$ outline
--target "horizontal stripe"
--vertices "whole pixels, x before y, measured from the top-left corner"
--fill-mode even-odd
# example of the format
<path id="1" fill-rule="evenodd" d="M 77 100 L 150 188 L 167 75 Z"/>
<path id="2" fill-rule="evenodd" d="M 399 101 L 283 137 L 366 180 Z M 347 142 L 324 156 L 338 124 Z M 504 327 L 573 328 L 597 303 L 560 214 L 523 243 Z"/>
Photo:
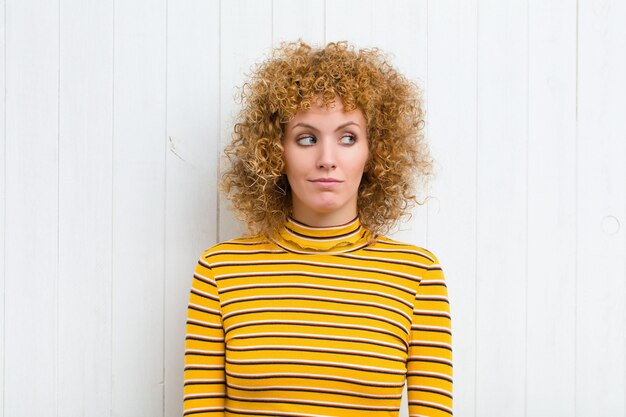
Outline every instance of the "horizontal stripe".
<path id="1" fill-rule="evenodd" d="M 413 261 L 404 260 L 388 258 L 381 257 L 367 256 L 361 256 L 354 254 L 343 254 L 338 256 L 345 258 L 349 258 L 355 260 L 370 262 L 378 262 L 387 264 L 391 264 L 409 266 L 424 270 L 428 269 L 429 265 Z"/>
<path id="2" fill-rule="evenodd" d="M 446 311 L 430 310 L 413 310 L 413 314 L 417 316 L 441 317 L 445 318 L 450 319 L 451 317 L 450 313 Z"/>
<path id="3" fill-rule="evenodd" d="M 183 398 L 185 400 L 198 399 L 219 398 L 225 398 L 227 393 L 223 392 L 216 392 L 218 393 L 197 394 L 192 394 L 184 395 Z"/>
<path id="4" fill-rule="evenodd" d="M 348 409 L 370 411 L 399 411 L 399 407 L 391 406 L 371 406 L 334 402 L 324 401 L 287 399 L 279 397 L 257 397 L 251 398 L 228 395 L 228 399 L 244 402 L 261 402 L 272 403 L 295 404 L 299 404 L 316 406 Z"/>
<path id="5" fill-rule="evenodd" d="M 185 379 L 184 383 L 185 387 L 187 385 L 209 385 L 224 384 L 225 380 L 226 379 L 222 378 L 220 379 Z"/>
<path id="6" fill-rule="evenodd" d="M 323 388 L 299 386 L 276 385 L 253 387 L 244 386 L 227 383 L 228 388 L 246 391 L 269 391 L 273 390 L 280 391 L 296 391 L 307 392 L 324 393 L 334 395 L 341 395 L 361 398 L 384 399 L 400 399 L 403 394 L 372 394 L 355 391 L 346 390 L 342 390 L 334 388 Z"/>
<path id="7" fill-rule="evenodd" d="M 387 347 L 405 352 L 407 352 L 405 345 L 398 345 L 387 342 L 371 339 L 352 337 L 325 335 L 319 335 L 304 333 L 266 332 L 259 332 L 257 333 L 252 333 L 232 336 L 232 339 L 266 338 L 266 337 L 306 339 L 337 341 L 353 343 L 369 344 Z"/>
<path id="8" fill-rule="evenodd" d="M 217 323 L 207 322 L 195 319 L 187 319 L 186 323 L 189 325 L 195 325 L 207 328 L 218 329 L 222 329 L 222 327 L 221 323 Z"/>
<path id="9" fill-rule="evenodd" d="M 223 356 L 225 355 L 225 351 L 212 351 L 193 349 L 186 349 L 184 353 L 185 355 L 189 355 L 210 356 Z"/>
<path id="10" fill-rule="evenodd" d="M 225 369 L 225 365 L 215 365 L 195 364 L 188 364 L 184 366 L 184 370 L 220 370 Z"/>
<path id="11" fill-rule="evenodd" d="M 408 371 L 407 373 L 407 377 L 421 377 L 434 378 L 444 380 L 452 383 L 452 379 L 451 375 L 442 373 L 423 371 Z M 407 383 L 407 388 L 410 387 L 415 387 L 415 385 Z"/>
<path id="12" fill-rule="evenodd" d="M 345 233 L 327 236 L 309 236 L 303 233 L 299 233 L 295 230 L 288 227 L 287 226 L 284 230 L 291 235 L 297 238 L 302 240 L 315 242 L 316 241 L 339 241 L 345 238 L 351 237 L 363 232 L 363 229 L 360 227 L 354 230 L 349 231 Z"/>
<path id="13" fill-rule="evenodd" d="M 334 248 L 333 250 L 324 251 L 312 250 L 305 250 L 297 249 L 288 246 L 278 241 L 274 240 L 273 241 L 274 244 L 288 252 L 297 254 L 306 255 L 334 254 L 341 253 L 345 253 L 357 251 L 366 247 L 370 243 L 364 243 L 360 245 L 343 249 Z"/>
<path id="14" fill-rule="evenodd" d="M 229 319 L 242 316 L 242 315 L 272 313 L 302 313 L 296 315 L 301 318 L 307 314 L 311 315 L 330 316 L 325 318 L 331 319 L 335 317 L 362 318 L 368 319 L 382 323 L 388 324 L 397 328 L 409 336 L 409 330 L 401 324 L 395 321 L 379 315 L 360 313 L 355 313 L 333 310 L 297 308 L 261 308 L 257 309 L 252 309 L 240 310 L 230 313 Z M 293 317 L 293 314 L 286 314 L 281 317 Z M 292 297 L 288 298 L 288 300 L 295 299 Z M 283 299 L 277 298 L 274 300 L 281 300 Z"/>
<path id="15" fill-rule="evenodd" d="M 425 362 L 438 363 L 445 364 L 451 366 L 452 366 L 452 361 L 448 359 L 437 357 L 425 356 L 421 356 L 415 355 L 417 356 L 409 356 L 407 360 L 410 361 L 418 361 Z"/>
<path id="16" fill-rule="evenodd" d="M 191 415 L 195 414 L 211 412 L 213 413 L 216 412 L 220 412 L 220 413 L 224 411 L 224 407 L 222 406 L 220 407 L 208 407 L 196 408 L 188 409 L 183 412 L 183 416 Z"/>
<path id="17" fill-rule="evenodd" d="M 212 337 L 195 334 L 190 333 L 186 335 L 186 339 L 189 340 L 195 340 L 202 341 L 219 343 L 224 341 L 224 337 Z"/>
<path id="18" fill-rule="evenodd" d="M 404 381 L 397 383 L 389 383 L 345 377 L 336 375 L 324 375 L 308 373 L 266 373 L 248 374 L 238 373 L 226 370 L 226 374 L 230 377 L 245 379 L 263 379 L 284 378 L 289 379 L 293 378 L 298 379 L 304 379 L 321 380 L 342 382 L 371 387 L 401 388 L 405 385 Z"/>
<path id="19" fill-rule="evenodd" d="M 411 328 L 412 331 L 419 331 L 438 332 L 450 334 L 451 334 L 451 330 L 449 328 L 440 326 L 426 326 L 412 325 Z"/>
<path id="20" fill-rule="evenodd" d="M 430 402 L 418 400 L 411 400 L 410 402 L 409 400 L 409 405 L 415 405 L 425 407 L 427 407 L 439 410 L 446 412 L 452 415 L 452 409 L 450 409 L 450 408 L 437 403 Z"/>
<path id="21" fill-rule="evenodd" d="M 221 319 L 225 320 L 234 315 L 269 312 L 289 312 L 319 314 L 338 316 L 360 317 L 383 321 L 398 327 L 408 334 L 408 330 L 401 324 L 393 320 L 377 315 L 336 310 L 331 310 L 320 308 L 301 308 L 279 307 L 277 308 L 261 308 L 241 309 L 229 312 L 223 315 Z M 401 316 L 406 319 L 409 324 L 411 321 L 411 317 L 400 310 L 377 303 L 361 302 L 343 299 L 324 297 L 302 296 L 295 296 L 288 294 L 281 296 L 268 296 L 244 297 L 235 299 L 229 301 L 228 305 L 241 302 L 251 302 L 263 300 L 286 301 L 286 300 L 315 301 L 328 304 L 350 305 L 370 307 L 391 312 Z"/>
<path id="22" fill-rule="evenodd" d="M 405 370 L 401 370 L 379 367 L 359 365 L 327 361 L 300 360 L 292 359 L 287 360 L 275 359 L 258 359 L 240 360 L 230 359 L 226 358 L 226 364 L 247 365 L 251 364 L 258 365 L 298 365 L 307 366 L 330 367 L 355 370 L 369 372 L 403 375 L 406 373 Z"/>
<path id="23" fill-rule="evenodd" d="M 417 295 L 416 297 L 416 301 L 424 301 L 431 302 L 429 301 L 436 302 L 442 302 L 449 303 L 449 299 L 445 296 L 429 295 Z"/>
<path id="24" fill-rule="evenodd" d="M 205 255 L 204 259 L 208 259 L 212 257 L 227 255 L 250 255 L 273 254 L 284 254 L 284 251 L 280 250 L 259 250 L 255 249 L 253 250 L 220 250 L 212 251 L 206 255 Z"/>
<path id="25" fill-rule="evenodd" d="M 314 261 L 308 261 L 296 259 L 276 259 L 272 260 L 260 260 L 221 262 L 216 262 L 211 264 L 212 269 L 217 269 L 227 267 L 237 267 L 246 266 L 250 267 L 265 266 L 288 265 L 302 265 L 330 269 L 334 270 L 339 269 L 361 272 L 367 272 L 400 277 L 415 282 L 419 282 L 421 278 L 404 272 L 390 269 L 385 269 L 355 264 L 357 265 L 329 263 Z M 233 274 L 221 274 L 216 271 L 215 278 L 217 281 Z M 402 288 L 409 292 L 416 293 L 407 287 Z M 272 271 L 272 273 L 279 272 L 283 274 L 290 271 Z M 294 270 L 295 273 L 307 272 L 308 271 Z M 263 274 L 263 271 L 256 271 L 260 274 Z"/>
<path id="26" fill-rule="evenodd" d="M 227 333 L 231 331 L 242 327 L 266 325 L 283 325 L 306 326 L 326 327 L 366 331 L 384 334 L 391 336 L 401 341 L 406 344 L 406 341 L 395 333 L 382 329 L 362 325 L 350 324 L 352 325 L 329 322 L 306 321 L 290 320 L 256 320 L 243 323 L 239 323 L 228 326 L 225 326 L 225 332 Z"/>
<path id="27" fill-rule="evenodd" d="M 385 294 L 378 291 L 341 287 L 330 286 L 310 284 L 297 284 L 274 283 L 270 284 L 253 284 L 230 286 L 222 290 L 220 294 L 227 294 L 235 291 L 259 289 L 278 289 L 283 290 L 288 288 L 291 289 L 295 289 L 300 288 L 327 291 L 344 292 L 354 294 L 363 294 L 386 298 L 396 301 L 405 305 L 408 307 L 413 307 L 413 304 L 402 298 L 391 294 Z M 222 306 L 227 305 L 226 301 Z"/>
<path id="28" fill-rule="evenodd" d="M 211 279 L 197 272 L 192 276 L 196 279 L 206 284 L 216 287 L 216 283 Z M 203 264 L 203 267 L 208 267 L 208 265 L 204 266 Z"/>
<path id="29" fill-rule="evenodd" d="M 284 345 L 256 345 L 254 346 L 239 346 L 237 347 L 227 346 L 227 351 L 263 351 L 267 350 L 282 351 L 296 351 L 320 353 L 343 354 L 377 358 L 399 362 L 405 362 L 405 358 L 389 355 L 380 354 L 357 350 L 315 347 L 307 347 Z"/>
<path id="30" fill-rule="evenodd" d="M 449 350 L 453 350 L 451 345 L 447 343 L 437 342 L 426 340 L 414 340 L 410 342 L 410 346 L 429 347 L 441 348 Z"/>
<path id="31" fill-rule="evenodd" d="M 219 297 L 216 296 L 207 292 L 196 289 L 192 289 L 191 292 L 192 294 L 200 296 L 200 297 L 219 302 Z"/>
<path id="32" fill-rule="evenodd" d="M 315 414 L 298 412 L 296 413 L 281 411 L 273 410 L 269 411 L 257 410 L 246 410 L 230 407 L 226 407 L 226 411 L 230 413 L 234 413 L 243 415 L 262 416 L 269 416 L 302 417 L 329 417 L 326 415 Z"/>
<path id="33" fill-rule="evenodd" d="M 397 285 L 390 282 L 382 282 L 379 280 L 344 276 L 325 273 L 319 273 L 307 272 L 299 270 L 286 270 L 288 271 L 264 272 L 245 272 L 226 274 L 221 274 L 217 277 L 220 281 L 232 279 L 243 278 L 274 277 L 283 277 L 287 276 L 296 277 L 305 277 L 331 279 L 333 280 L 346 281 L 361 282 L 373 284 L 376 286 L 396 288 L 414 296 L 416 295 L 416 291 L 409 288 L 409 287 Z M 374 271 L 354 268 L 351 270 L 362 272 L 374 272 L 383 273 L 380 271 Z M 398 274 L 390 273 L 386 275 L 395 276 L 401 278 L 407 278 L 406 274 Z M 347 268 L 339 267 L 334 269 L 349 269 Z"/>
<path id="34" fill-rule="evenodd" d="M 418 250 L 414 250 L 394 248 L 381 248 L 383 247 L 375 248 L 369 247 L 363 250 L 365 252 L 372 252 L 393 253 L 398 254 L 417 255 L 425 258 L 432 263 L 434 262 L 434 258 L 423 252 Z M 384 244 L 388 244 L 388 242 L 380 241 L 380 243 Z M 400 244 L 399 246 L 404 246 L 404 244 Z"/>
<path id="35" fill-rule="evenodd" d="M 242 240 L 242 238 L 238 238 L 234 239 L 228 240 L 222 243 L 223 246 L 229 245 L 242 246 L 255 246 L 264 245 L 268 243 L 269 243 L 269 241 L 265 239 L 259 240 Z"/>
<path id="36" fill-rule="evenodd" d="M 421 285 L 425 287 L 430 286 L 440 286 L 447 287 L 447 286 L 444 280 L 424 280 Z"/>
<path id="37" fill-rule="evenodd" d="M 215 309 L 206 307 L 193 303 L 189 303 L 188 308 L 191 309 L 202 312 L 215 315 L 219 317 L 221 313 L 220 310 Z"/>
<path id="38" fill-rule="evenodd" d="M 412 386 L 411 388 L 407 388 L 407 391 L 415 391 L 433 393 L 443 395 L 451 399 L 453 398 L 452 394 L 451 392 L 446 390 L 433 387 L 423 386 Z"/>

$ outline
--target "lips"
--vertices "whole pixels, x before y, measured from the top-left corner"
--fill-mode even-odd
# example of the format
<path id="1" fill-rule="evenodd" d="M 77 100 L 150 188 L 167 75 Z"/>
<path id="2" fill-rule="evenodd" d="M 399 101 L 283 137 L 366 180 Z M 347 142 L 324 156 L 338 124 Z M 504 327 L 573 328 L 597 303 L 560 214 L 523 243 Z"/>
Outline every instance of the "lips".
<path id="1" fill-rule="evenodd" d="M 317 189 L 322 190 L 331 191 L 340 188 L 343 181 L 333 178 L 318 178 L 309 180 Z"/>
<path id="2" fill-rule="evenodd" d="M 343 181 L 337 179 L 331 178 L 318 178 L 316 179 L 310 180 L 311 182 L 326 183 L 339 183 Z"/>

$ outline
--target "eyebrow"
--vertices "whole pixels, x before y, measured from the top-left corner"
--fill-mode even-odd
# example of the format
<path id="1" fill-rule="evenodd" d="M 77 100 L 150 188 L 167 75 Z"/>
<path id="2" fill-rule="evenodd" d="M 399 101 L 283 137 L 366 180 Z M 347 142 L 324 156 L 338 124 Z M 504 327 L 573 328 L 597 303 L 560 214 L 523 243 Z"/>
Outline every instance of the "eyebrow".
<path id="1" fill-rule="evenodd" d="M 301 123 L 298 123 L 292 127 L 292 130 L 296 128 L 297 127 L 303 127 L 311 129 L 319 132 L 319 130 L 315 127 L 309 124 L 300 122 Z M 349 121 L 339 126 L 335 129 L 335 133 L 336 132 L 348 126 L 353 125 L 354 125 L 360 128 L 359 124 L 353 121 Z"/>

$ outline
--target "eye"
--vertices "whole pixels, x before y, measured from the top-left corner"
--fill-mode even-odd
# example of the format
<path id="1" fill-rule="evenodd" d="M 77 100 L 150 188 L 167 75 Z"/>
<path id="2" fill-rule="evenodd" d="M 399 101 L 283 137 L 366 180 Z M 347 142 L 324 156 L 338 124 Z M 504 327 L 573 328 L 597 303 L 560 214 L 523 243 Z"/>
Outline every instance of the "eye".
<path id="1" fill-rule="evenodd" d="M 305 135 L 307 136 L 302 136 L 297 139 L 297 143 L 300 145 L 305 146 L 310 146 L 316 143 L 316 139 L 315 137 L 310 135 Z"/>
<path id="2" fill-rule="evenodd" d="M 340 140 L 340 143 L 346 145 L 351 145 L 355 143 L 356 141 L 356 136 L 355 136 L 351 134 L 346 134 L 342 136 Z"/>

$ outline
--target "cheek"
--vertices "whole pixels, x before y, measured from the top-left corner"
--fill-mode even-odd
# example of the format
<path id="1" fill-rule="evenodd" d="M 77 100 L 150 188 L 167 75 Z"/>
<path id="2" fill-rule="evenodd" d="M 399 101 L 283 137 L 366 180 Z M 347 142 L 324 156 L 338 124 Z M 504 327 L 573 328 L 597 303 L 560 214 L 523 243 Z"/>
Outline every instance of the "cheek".
<path id="1" fill-rule="evenodd" d="M 290 150 L 287 148 L 288 149 L 283 149 L 282 155 L 283 167 L 283 173 L 287 174 L 292 165 L 292 158 Z"/>
<path id="2" fill-rule="evenodd" d="M 293 155 L 284 155 L 283 162 L 284 160 L 283 172 L 287 177 L 288 182 L 295 180 L 301 175 L 301 164 L 298 164 L 297 159 L 293 159 Z"/>
<path id="3" fill-rule="evenodd" d="M 354 170 L 362 173 L 367 171 L 368 169 L 370 157 L 369 150 L 366 148 L 362 150 L 362 151 L 358 157 L 354 158 Z"/>

